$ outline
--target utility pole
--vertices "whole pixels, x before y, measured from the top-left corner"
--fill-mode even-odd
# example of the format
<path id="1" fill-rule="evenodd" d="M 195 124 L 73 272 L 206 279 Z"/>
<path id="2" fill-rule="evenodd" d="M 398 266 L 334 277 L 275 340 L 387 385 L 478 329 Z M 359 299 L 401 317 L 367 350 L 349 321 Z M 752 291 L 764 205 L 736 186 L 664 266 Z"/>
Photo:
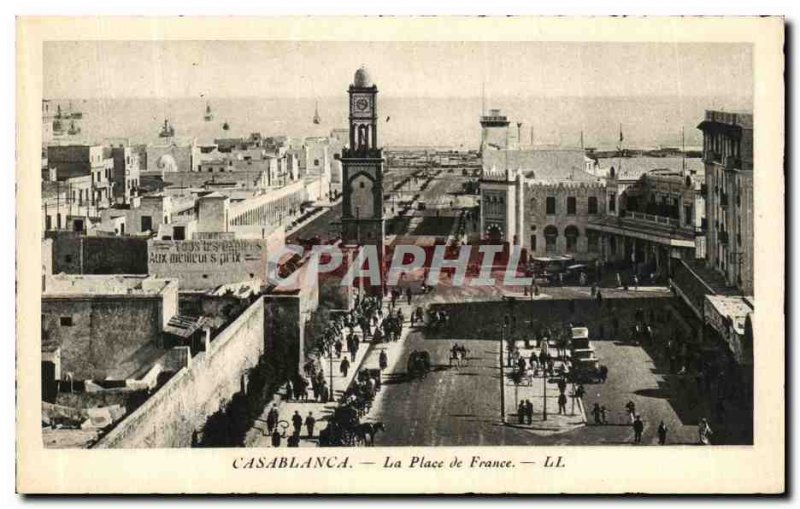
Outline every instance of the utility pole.
<path id="1" fill-rule="evenodd" d="M 501 329 L 499 358 L 500 362 L 500 395 L 501 417 L 501 421 L 504 425 L 506 423 L 505 410 L 505 400 L 504 389 L 505 385 L 504 368 L 504 350 L 506 326 L 504 324 Z"/>

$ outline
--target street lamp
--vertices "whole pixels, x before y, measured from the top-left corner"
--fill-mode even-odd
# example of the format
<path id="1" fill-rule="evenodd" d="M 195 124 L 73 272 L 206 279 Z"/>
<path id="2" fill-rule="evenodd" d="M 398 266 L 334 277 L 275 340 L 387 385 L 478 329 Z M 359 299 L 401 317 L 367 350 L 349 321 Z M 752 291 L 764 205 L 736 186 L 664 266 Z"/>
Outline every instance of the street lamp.
<path id="1" fill-rule="evenodd" d="M 545 364 L 543 367 L 543 421 L 547 421 L 547 399 L 546 401 L 547 393 L 547 367 Z M 550 339 L 546 337 L 543 341 L 547 341 Z"/>
<path id="2" fill-rule="evenodd" d="M 334 368 L 333 357 L 333 342 L 331 341 L 328 346 L 329 354 L 329 378 L 330 382 L 329 397 L 329 401 L 334 401 L 334 389 L 333 372 Z"/>

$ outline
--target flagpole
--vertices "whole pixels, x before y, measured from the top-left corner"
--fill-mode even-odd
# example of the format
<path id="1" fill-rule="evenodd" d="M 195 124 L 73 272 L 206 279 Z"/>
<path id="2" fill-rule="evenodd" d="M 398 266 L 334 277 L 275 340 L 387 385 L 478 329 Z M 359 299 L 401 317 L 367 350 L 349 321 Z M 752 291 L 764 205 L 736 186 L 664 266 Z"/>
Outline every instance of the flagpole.
<path id="1" fill-rule="evenodd" d="M 681 129 L 682 141 L 682 173 L 685 177 L 686 174 L 685 155 L 685 135 L 684 128 L 682 125 Z"/>

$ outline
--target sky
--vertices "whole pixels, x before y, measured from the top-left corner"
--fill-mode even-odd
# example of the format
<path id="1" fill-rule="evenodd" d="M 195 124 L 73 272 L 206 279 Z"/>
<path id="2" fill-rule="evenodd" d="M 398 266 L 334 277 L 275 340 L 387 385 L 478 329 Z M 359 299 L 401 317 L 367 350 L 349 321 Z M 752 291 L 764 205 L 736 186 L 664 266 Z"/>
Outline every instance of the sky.
<path id="1" fill-rule="evenodd" d="M 341 95 L 352 80 L 354 70 L 364 65 L 382 94 L 398 97 L 479 97 L 484 86 L 488 97 L 564 97 L 718 96 L 748 102 L 752 100 L 752 53 L 749 44 L 673 43 L 444 42 L 333 42 L 231 41 L 98 41 L 58 42 L 44 43 L 44 97 L 56 98 L 301 97 L 328 97 Z"/>

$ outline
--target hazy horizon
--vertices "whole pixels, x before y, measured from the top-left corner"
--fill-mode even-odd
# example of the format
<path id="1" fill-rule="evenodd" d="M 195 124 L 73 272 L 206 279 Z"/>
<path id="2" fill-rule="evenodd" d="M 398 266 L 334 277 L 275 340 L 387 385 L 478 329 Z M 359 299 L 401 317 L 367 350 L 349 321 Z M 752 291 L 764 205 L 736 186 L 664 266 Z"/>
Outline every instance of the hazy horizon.
<path id="1" fill-rule="evenodd" d="M 167 98 L 57 99 L 54 103 L 68 109 L 70 100 L 74 109 L 83 112 L 83 119 L 74 121 L 82 131 L 79 136 L 63 138 L 71 142 L 92 143 L 112 138 L 124 138 L 143 143 L 158 142 L 158 130 L 167 118 L 174 127 L 178 138 L 191 137 L 203 141 L 226 137 L 246 136 L 253 132 L 260 132 L 266 136 L 316 137 L 329 135 L 332 129 L 347 127 L 348 107 L 347 93 L 342 92 L 339 96 L 322 98 L 302 97 L 281 98 L 277 97 L 222 98 L 208 99 L 214 115 L 214 121 L 204 121 L 206 100 L 199 98 Z M 486 103 L 486 109 L 499 108 L 509 117 L 511 137 L 520 137 L 523 146 L 542 146 L 579 147 L 582 131 L 585 146 L 603 149 L 618 146 L 621 123 L 627 148 L 648 148 L 662 146 L 682 146 L 682 128 L 686 146 L 700 146 L 703 135 L 695 128 L 703 118 L 705 109 L 746 110 L 750 105 L 730 102 L 726 104 L 707 97 L 663 97 L 605 98 L 588 97 L 536 98 L 496 97 Z M 480 144 L 480 117 L 483 106 L 482 97 L 415 98 L 378 96 L 379 139 L 383 146 L 439 146 L 475 148 Z M 312 118 L 317 107 L 321 118 L 320 124 L 313 124 Z M 226 121 L 230 130 L 221 128 Z"/>

